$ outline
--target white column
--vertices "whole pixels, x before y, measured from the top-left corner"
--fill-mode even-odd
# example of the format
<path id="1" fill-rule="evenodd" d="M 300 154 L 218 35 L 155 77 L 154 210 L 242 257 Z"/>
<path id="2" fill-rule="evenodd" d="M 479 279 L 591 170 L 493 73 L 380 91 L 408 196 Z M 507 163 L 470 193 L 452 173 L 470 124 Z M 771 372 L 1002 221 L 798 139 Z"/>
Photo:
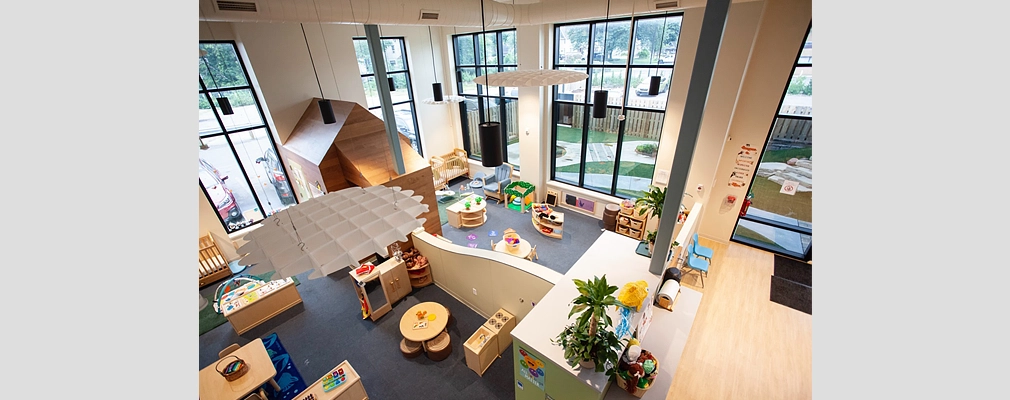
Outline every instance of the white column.
<path id="1" fill-rule="evenodd" d="M 551 87 L 519 87 L 518 119 L 520 154 L 520 179 L 534 184 L 537 188 L 536 193 L 537 201 L 542 200 L 545 195 L 546 184 L 543 154 L 541 123 L 546 116 L 542 111 L 543 95 L 545 90 L 549 91 Z M 541 55 L 545 50 L 542 26 L 536 25 L 517 26 L 517 46 L 518 70 L 538 70 L 542 68 Z"/>

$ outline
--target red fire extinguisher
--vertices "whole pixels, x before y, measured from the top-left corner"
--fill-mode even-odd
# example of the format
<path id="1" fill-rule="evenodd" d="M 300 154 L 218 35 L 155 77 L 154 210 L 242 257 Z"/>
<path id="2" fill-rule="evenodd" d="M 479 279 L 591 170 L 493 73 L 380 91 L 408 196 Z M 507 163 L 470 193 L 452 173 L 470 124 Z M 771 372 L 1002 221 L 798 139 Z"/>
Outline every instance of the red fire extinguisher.
<path id="1" fill-rule="evenodd" d="M 741 217 L 745 216 L 752 201 L 751 200 L 753 196 L 752 194 L 748 194 L 742 203 L 742 204 L 739 215 Z"/>

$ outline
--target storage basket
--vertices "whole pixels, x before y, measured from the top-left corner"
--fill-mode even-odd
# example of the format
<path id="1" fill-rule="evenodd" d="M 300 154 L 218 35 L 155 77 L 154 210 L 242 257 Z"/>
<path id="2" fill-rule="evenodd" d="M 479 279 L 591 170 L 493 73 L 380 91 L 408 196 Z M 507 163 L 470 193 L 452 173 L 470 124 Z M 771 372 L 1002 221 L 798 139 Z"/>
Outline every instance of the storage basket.
<path id="1" fill-rule="evenodd" d="M 507 232 L 503 234 L 504 243 L 507 251 L 514 253 L 519 251 L 519 241 L 521 240 L 518 234 L 513 231 L 511 232 Z"/>
<path id="2" fill-rule="evenodd" d="M 618 226 L 617 229 L 619 233 L 623 234 L 627 234 L 628 232 L 628 227 L 624 226 Z"/>
<path id="3" fill-rule="evenodd" d="M 637 229 L 641 229 L 642 225 L 642 222 L 637 220 L 632 220 L 630 223 L 631 228 Z"/>
<path id="4" fill-rule="evenodd" d="M 245 375 L 249 368 L 247 363 L 240 358 L 234 355 L 228 355 L 218 361 L 214 369 L 228 381 L 233 381 Z M 225 365 L 223 369 L 220 367 L 223 362 Z"/>

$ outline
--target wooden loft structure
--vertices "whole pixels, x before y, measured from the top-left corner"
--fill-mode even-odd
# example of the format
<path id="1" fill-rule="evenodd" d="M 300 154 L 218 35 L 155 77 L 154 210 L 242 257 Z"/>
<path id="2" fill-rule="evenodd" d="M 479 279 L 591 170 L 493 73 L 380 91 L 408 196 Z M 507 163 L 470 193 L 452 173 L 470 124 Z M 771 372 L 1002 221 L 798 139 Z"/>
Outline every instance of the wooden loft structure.
<path id="1" fill-rule="evenodd" d="M 428 205 L 428 211 L 420 215 L 425 220 L 424 227 L 428 233 L 442 235 L 430 164 L 411 147 L 409 139 L 400 133 L 399 138 L 405 171 L 403 175 L 397 174 L 391 150 L 383 121 L 356 103 L 338 100 L 330 100 L 336 119 L 334 124 L 324 124 L 317 105 L 319 98 L 313 98 L 287 140 L 279 149 L 279 154 L 289 169 L 298 168 L 306 184 L 320 183 L 326 193 L 353 186 L 366 187 L 377 185 L 398 186 L 405 190 L 413 190 L 415 195 L 423 196 L 422 203 Z"/>

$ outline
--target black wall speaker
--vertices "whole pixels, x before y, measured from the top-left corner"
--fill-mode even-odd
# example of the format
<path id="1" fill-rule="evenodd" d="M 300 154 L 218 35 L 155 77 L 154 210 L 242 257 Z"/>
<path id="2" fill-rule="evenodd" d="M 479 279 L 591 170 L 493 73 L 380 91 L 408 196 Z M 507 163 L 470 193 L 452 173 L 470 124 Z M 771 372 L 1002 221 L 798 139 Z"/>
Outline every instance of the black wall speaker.
<path id="1" fill-rule="evenodd" d="M 481 158 L 482 166 L 487 167 L 496 167 L 503 164 L 502 134 L 501 129 L 501 123 L 492 121 L 479 124 L 479 130 L 481 153 Z"/>

